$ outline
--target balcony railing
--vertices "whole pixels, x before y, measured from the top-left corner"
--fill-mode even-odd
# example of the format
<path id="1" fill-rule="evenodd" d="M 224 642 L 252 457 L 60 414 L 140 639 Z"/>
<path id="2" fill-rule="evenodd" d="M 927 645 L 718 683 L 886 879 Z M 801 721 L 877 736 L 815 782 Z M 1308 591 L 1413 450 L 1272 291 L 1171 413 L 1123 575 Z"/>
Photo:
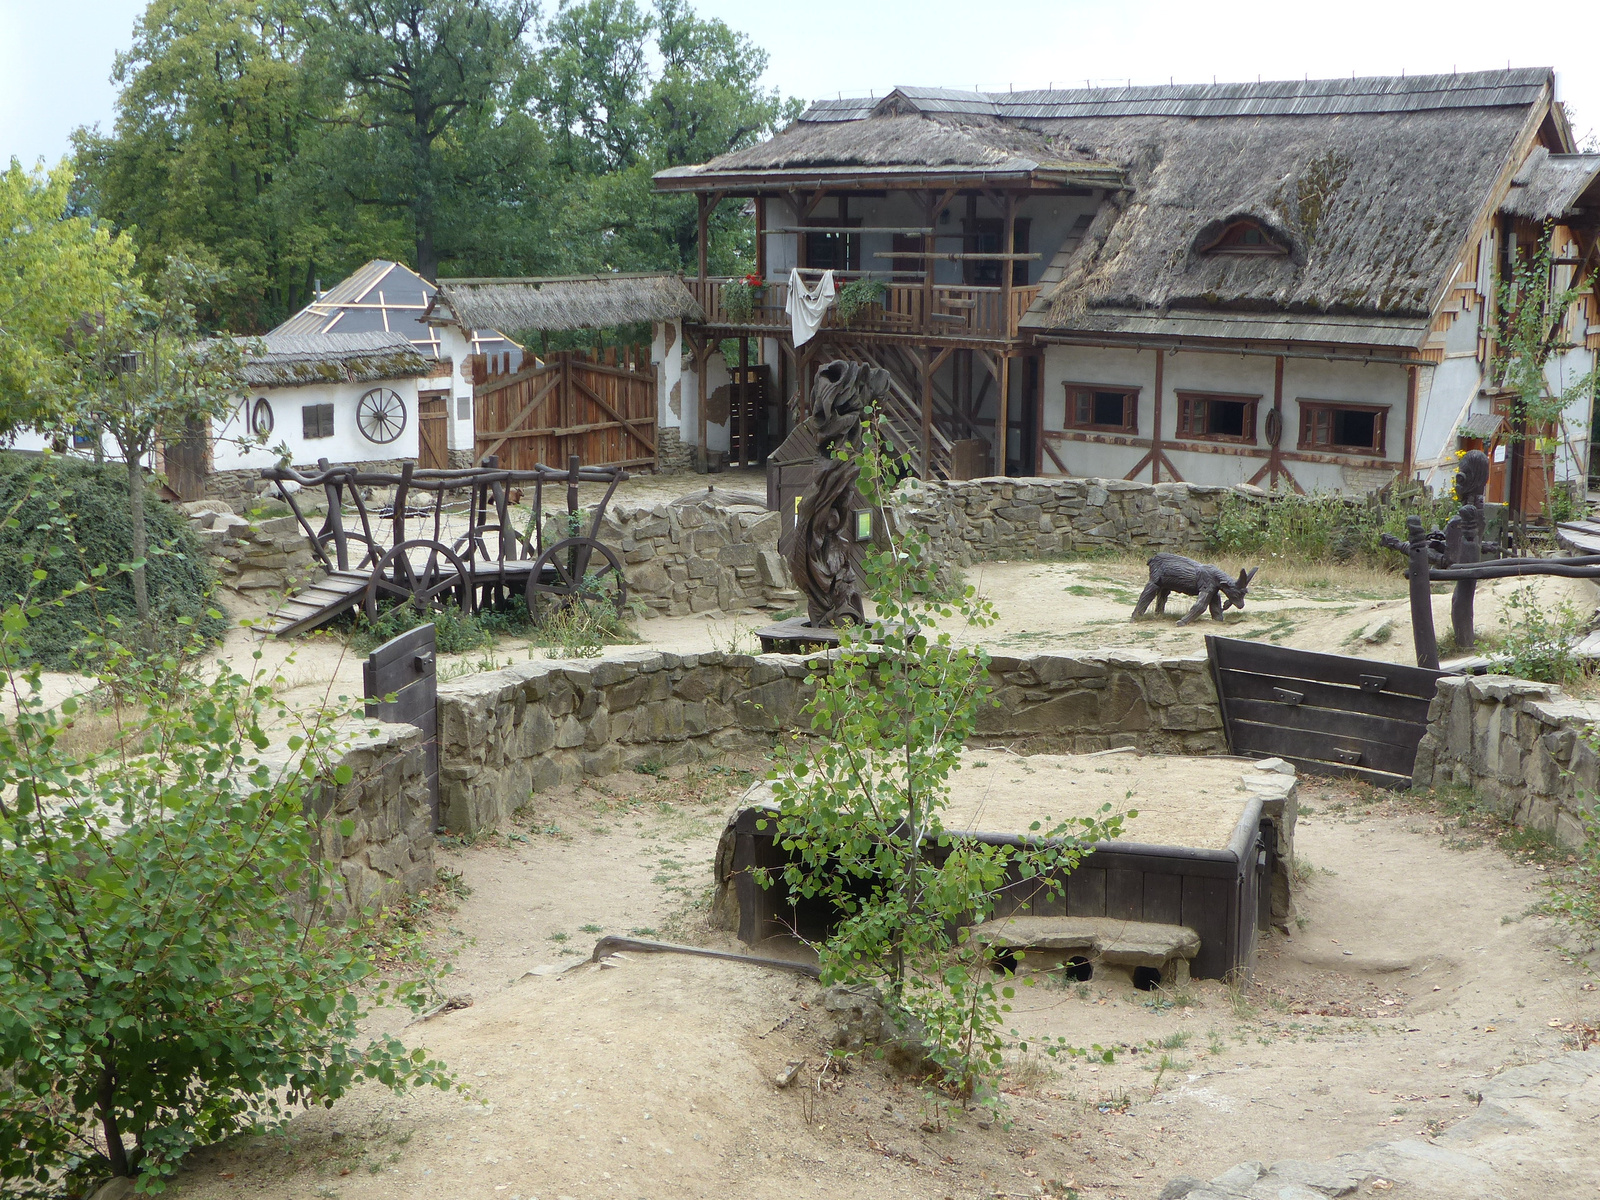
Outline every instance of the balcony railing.
<path id="1" fill-rule="evenodd" d="M 848 329 L 855 332 L 920 335 L 961 339 L 1009 340 L 1016 338 L 1018 322 L 1040 293 L 1039 286 L 1021 286 L 1010 288 L 1009 305 L 1003 288 L 937 285 L 926 291 L 922 284 L 887 283 L 881 304 L 858 311 L 848 323 L 840 320 L 836 309 L 829 309 L 822 326 L 826 329 Z M 785 312 L 788 282 L 770 282 L 764 286 L 749 316 L 731 317 L 723 303 L 724 287 L 734 281 L 728 278 L 684 279 L 712 326 L 788 328 L 789 320 Z"/>

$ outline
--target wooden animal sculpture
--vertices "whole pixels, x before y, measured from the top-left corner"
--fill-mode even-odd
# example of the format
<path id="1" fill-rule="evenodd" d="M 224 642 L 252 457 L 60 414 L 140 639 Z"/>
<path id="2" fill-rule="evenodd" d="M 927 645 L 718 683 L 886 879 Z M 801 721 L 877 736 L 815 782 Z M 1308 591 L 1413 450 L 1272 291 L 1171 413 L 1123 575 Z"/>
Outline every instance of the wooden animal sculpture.
<path id="1" fill-rule="evenodd" d="M 1258 569 L 1242 570 L 1236 580 L 1231 579 L 1220 569 L 1176 554 L 1161 552 L 1148 559 L 1149 581 L 1141 593 L 1132 617 L 1136 619 L 1144 615 L 1153 599 L 1157 615 L 1163 613 L 1168 594 L 1176 592 L 1197 597 L 1195 604 L 1177 624 L 1186 626 L 1208 608 L 1214 620 L 1221 620 L 1225 609 L 1231 606 L 1243 610 L 1247 587 Z"/>

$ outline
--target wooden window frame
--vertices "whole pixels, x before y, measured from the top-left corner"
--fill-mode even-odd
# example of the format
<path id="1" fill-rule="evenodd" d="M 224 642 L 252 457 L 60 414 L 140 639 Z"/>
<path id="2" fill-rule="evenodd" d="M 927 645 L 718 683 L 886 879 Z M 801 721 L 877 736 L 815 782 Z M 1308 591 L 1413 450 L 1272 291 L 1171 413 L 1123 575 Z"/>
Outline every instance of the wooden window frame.
<path id="1" fill-rule="evenodd" d="M 1238 394 L 1188 390 L 1174 391 L 1178 401 L 1176 435 L 1178 439 L 1249 445 L 1258 445 L 1258 418 L 1261 395 Z M 1248 432 L 1238 435 L 1214 433 L 1203 430 L 1209 411 L 1209 404 L 1214 401 L 1245 405 L 1244 429 Z M 1193 431 L 1197 424 L 1202 427 L 1200 432 Z"/>
<path id="2" fill-rule="evenodd" d="M 1387 459 L 1387 421 L 1392 406 L 1349 402 L 1297 399 L 1299 414 L 1299 433 L 1296 448 L 1303 452 L 1357 455 L 1382 459 Z M 1365 447 L 1332 442 L 1332 414 L 1337 411 L 1350 411 L 1374 414 L 1375 446 Z M 1316 427 L 1319 417 L 1325 413 L 1328 417 L 1328 440 L 1323 443 L 1316 440 Z"/>
<path id="3" fill-rule="evenodd" d="M 330 403 L 301 405 L 303 440 L 314 440 L 333 437 L 335 433 L 334 404 Z"/>
<path id="4" fill-rule="evenodd" d="M 1230 223 L 1204 248 L 1201 253 L 1246 256 L 1283 256 L 1289 254 L 1289 250 L 1277 240 L 1272 231 L 1258 221 L 1242 219 Z M 1262 240 L 1260 244 L 1246 244 L 1239 240 L 1249 229 L 1260 233 Z"/>
<path id="5" fill-rule="evenodd" d="M 1137 386 L 1064 381 L 1065 405 L 1063 428 L 1116 433 L 1138 436 L 1138 406 L 1142 388 Z M 1079 392 L 1122 393 L 1124 421 L 1117 425 L 1094 423 L 1093 418 L 1093 398 L 1089 400 L 1088 421 L 1080 420 L 1078 415 Z"/>

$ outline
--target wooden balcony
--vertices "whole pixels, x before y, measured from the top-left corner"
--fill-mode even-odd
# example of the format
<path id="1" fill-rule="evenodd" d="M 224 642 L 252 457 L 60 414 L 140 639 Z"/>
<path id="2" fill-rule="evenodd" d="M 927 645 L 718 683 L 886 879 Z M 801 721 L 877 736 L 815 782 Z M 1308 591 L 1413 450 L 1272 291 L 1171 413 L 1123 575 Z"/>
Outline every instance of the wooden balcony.
<path id="1" fill-rule="evenodd" d="M 822 328 L 872 335 L 905 335 L 954 341 L 1009 341 L 1017 339 L 1018 322 L 1040 293 L 1040 286 L 1018 286 L 1008 290 L 1002 288 L 936 285 L 926 290 L 922 284 L 888 283 L 881 304 L 856 313 L 849 323 L 841 321 L 835 308 L 827 312 Z M 703 279 L 686 278 L 684 282 L 707 315 L 707 325 L 718 329 L 784 332 L 791 326 L 785 311 L 788 288 L 787 281 L 771 282 L 764 286 L 753 312 L 746 317 L 731 317 L 723 303 L 724 288 L 733 279 L 711 277 Z"/>

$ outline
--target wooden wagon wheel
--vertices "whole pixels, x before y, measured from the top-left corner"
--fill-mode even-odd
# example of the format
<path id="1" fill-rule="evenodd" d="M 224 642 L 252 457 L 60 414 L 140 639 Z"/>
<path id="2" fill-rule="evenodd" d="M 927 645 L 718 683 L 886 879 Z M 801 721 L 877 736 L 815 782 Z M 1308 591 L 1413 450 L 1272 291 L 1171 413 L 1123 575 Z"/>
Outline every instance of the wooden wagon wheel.
<path id="1" fill-rule="evenodd" d="M 346 530 L 345 535 L 347 559 L 350 563 L 349 570 L 359 571 L 377 563 L 381 557 L 379 546 L 374 540 L 361 533 Z M 337 544 L 335 534 L 330 530 L 319 535 L 315 541 L 331 569 L 337 569 Z M 359 560 L 356 554 L 359 549 Z"/>
<path id="2" fill-rule="evenodd" d="M 401 543 L 385 553 L 374 570 L 366 589 L 365 610 L 369 620 L 377 621 L 379 614 L 378 604 L 381 597 L 396 597 L 424 611 L 456 604 L 465 616 L 471 609 L 472 589 L 469 573 L 461 558 L 444 544 L 427 539 L 411 539 Z M 428 552 L 425 565 L 419 569 L 413 561 L 410 553 L 415 550 Z"/>
<path id="3" fill-rule="evenodd" d="M 572 537 L 553 543 L 539 556 L 528 577 L 526 592 L 528 610 L 536 622 L 578 603 L 607 603 L 613 605 L 619 618 L 625 611 L 627 590 L 620 559 L 608 546 L 592 538 Z"/>

